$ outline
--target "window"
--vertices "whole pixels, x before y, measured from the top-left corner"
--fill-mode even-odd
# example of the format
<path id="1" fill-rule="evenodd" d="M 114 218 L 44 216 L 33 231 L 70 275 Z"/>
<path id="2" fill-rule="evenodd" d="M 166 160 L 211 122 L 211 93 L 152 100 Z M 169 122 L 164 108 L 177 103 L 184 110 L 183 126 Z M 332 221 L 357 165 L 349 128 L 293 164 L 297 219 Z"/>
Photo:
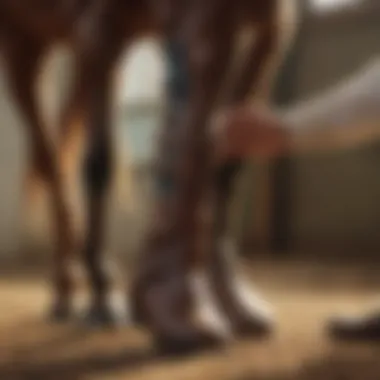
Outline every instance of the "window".
<path id="1" fill-rule="evenodd" d="M 158 132 L 162 111 L 160 104 L 152 103 L 150 104 L 144 103 L 139 105 L 137 104 L 125 107 L 121 116 L 121 119 L 118 130 L 120 148 L 122 157 L 129 164 L 132 157 L 134 165 L 144 165 L 150 162 L 155 151 L 157 130 Z"/>
<path id="2" fill-rule="evenodd" d="M 136 45 L 125 57 L 121 64 L 121 73 L 118 85 L 118 93 L 117 142 L 121 156 L 126 162 L 130 163 L 131 158 L 134 165 L 138 165 L 147 163 L 154 153 L 156 132 L 160 124 L 161 112 L 163 97 L 164 61 L 162 57 L 159 45 L 154 41 L 146 41 Z"/>
<path id="3" fill-rule="evenodd" d="M 359 5 L 364 1 L 361 0 L 310 0 L 310 4 L 312 11 L 319 13 L 320 13 L 339 10 L 352 7 L 355 7 Z"/>

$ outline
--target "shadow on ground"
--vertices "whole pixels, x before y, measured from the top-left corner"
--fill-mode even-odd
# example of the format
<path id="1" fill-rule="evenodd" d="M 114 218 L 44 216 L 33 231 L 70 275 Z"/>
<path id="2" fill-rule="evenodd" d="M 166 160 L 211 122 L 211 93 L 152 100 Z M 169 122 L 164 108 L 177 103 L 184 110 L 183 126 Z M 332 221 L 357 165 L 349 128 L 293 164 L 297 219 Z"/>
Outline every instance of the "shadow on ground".
<path id="1" fill-rule="evenodd" d="M 39 320 L 30 321 L 26 320 L 16 327 L 0 330 L 0 379 L 8 380 L 15 379 L 72 380 L 84 375 L 98 374 L 121 369 L 131 370 L 136 367 L 151 363 L 159 359 L 149 347 L 141 343 L 141 338 L 137 332 L 118 330 L 101 331 L 86 329 L 81 326 L 53 326 Z M 121 348 L 127 342 L 130 346 L 138 337 L 138 345 L 130 349 Z"/>
<path id="2" fill-rule="evenodd" d="M 268 372 L 255 368 L 262 357 L 254 352 L 262 343 L 242 343 L 240 350 L 244 350 L 247 357 L 244 361 L 250 361 L 249 369 L 241 366 L 233 347 L 221 352 L 206 353 L 196 357 L 168 359 L 157 356 L 140 333 L 127 329 L 111 331 L 93 331 L 75 327 L 54 327 L 40 321 L 25 321 L 16 327 L 1 331 L 0 366 L 0 380 L 65 380 L 88 379 L 122 379 L 126 378 L 141 379 L 161 379 L 168 378 L 178 380 L 185 379 L 208 380 L 380 380 L 380 345 L 338 345 L 330 342 L 321 356 L 299 362 L 298 367 L 288 370 L 279 368 L 277 363 L 284 349 L 276 350 L 276 344 L 265 348 L 266 361 L 273 362 L 273 370 Z M 288 349 L 296 351 L 302 349 L 290 345 Z M 157 368 L 157 374 L 152 376 Z"/>
<path id="3" fill-rule="evenodd" d="M 367 357 L 362 357 L 355 355 L 342 353 L 341 350 L 333 351 L 328 355 L 319 359 L 320 360 L 303 363 L 298 370 L 284 373 L 279 373 L 271 375 L 264 375 L 256 373 L 253 371 L 240 376 L 231 377 L 227 380 L 376 380 L 380 379 L 380 360 L 379 362 L 380 348 L 375 356 Z"/>
<path id="4" fill-rule="evenodd" d="M 6 380 L 23 380 L 27 379 L 44 380 L 71 380 L 87 378 L 94 374 L 100 378 L 108 375 L 108 379 L 114 373 L 123 372 L 123 377 L 114 376 L 116 378 L 124 378 L 134 371 L 143 370 L 145 366 L 153 366 L 162 360 L 151 351 L 146 349 L 139 350 L 124 350 L 112 355 L 101 354 L 86 356 L 80 355 L 75 358 L 65 359 L 39 364 L 19 364 L 15 363 L 11 366 L 4 366 L 0 368 L 0 378 Z M 219 379 L 234 380 L 376 380 L 380 379 L 380 364 L 378 355 L 367 358 L 345 355 L 338 351 L 316 361 L 303 364 L 299 370 L 268 375 L 263 374 L 254 370 L 243 374 L 230 377 L 222 377 L 218 374 L 214 375 L 212 371 L 206 373 L 202 372 L 202 376 L 190 377 L 179 370 L 176 379 L 180 380 L 185 378 L 215 380 Z M 164 379 L 160 375 L 156 379 Z M 180 365 L 177 360 L 176 365 Z"/>

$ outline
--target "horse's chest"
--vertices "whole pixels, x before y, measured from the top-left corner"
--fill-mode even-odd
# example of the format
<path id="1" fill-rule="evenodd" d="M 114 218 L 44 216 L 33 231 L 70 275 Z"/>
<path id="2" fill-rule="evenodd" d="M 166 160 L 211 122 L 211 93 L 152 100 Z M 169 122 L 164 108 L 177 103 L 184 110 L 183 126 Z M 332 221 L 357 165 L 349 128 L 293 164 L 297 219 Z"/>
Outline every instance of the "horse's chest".
<path id="1" fill-rule="evenodd" d="M 0 12 L 5 15 L 5 19 L 10 27 L 12 28 L 12 32 L 18 31 L 23 32 L 30 36 L 34 36 L 41 39 L 46 38 L 61 39 L 68 38 L 82 14 L 95 0 L 4 0 L 0 0 Z"/>

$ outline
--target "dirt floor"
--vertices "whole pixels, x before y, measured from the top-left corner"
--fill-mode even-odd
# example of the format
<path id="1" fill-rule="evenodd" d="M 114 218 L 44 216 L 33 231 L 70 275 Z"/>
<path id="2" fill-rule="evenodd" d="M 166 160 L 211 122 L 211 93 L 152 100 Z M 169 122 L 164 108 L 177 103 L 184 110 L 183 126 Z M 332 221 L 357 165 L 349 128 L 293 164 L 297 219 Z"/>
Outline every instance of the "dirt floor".
<path id="1" fill-rule="evenodd" d="M 234 343 L 224 351 L 205 354 L 185 359 L 165 360 L 156 357 L 150 348 L 149 337 L 140 332 L 128 327 L 119 330 L 106 332 L 86 330 L 77 326 L 54 326 L 44 322 L 43 313 L 48 297 L 48 290 L 42 276 L 1 275 L 0 286 L 0 380 L 16 379 L 89 380 L 127 379 L 132 380 L 168 379 L 173 380 L 276 380 L 351 380 L 380 380 L 380 346 L 339 344 L 329 341 L 324 334 L 324 322 L 335 312 L 359 310 L 375 299 L 380 287 L 380 277 L 373 267 L 361 268 L 315 265 L 297 263 L 279 264 L 261 263 L 249 272 L 255 283 L 276 307 L 278 323 L 277 333 L 271 340 L 264 342 L 247 341 Z"/>

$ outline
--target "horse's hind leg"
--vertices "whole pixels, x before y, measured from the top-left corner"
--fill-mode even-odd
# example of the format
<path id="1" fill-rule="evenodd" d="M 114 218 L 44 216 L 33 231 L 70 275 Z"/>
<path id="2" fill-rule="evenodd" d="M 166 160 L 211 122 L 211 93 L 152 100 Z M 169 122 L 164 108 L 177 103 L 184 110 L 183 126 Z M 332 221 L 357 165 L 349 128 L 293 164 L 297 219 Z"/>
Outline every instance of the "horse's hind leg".
<path id="1" fill-rule="evenodd" d="M 78 183 L 80 157 L 84 147 L 84 116 L 83 112 L 84 104 L 84 93 L 82 88 L 75 82 L 73 88 L 71 88 L 66 99 L 62 110 L 59 116 L 58 125 L 58 142 L 57 146 L 58 152 L 58 166 L 59 164 L 63 185 L 65 190 L 71 207 L 73 220 L 73 226 L 75 237 L 75 246 L 80 250 L 82 242 L 80 238 L 82 236 L 81 232 L 82 220 L 82 205 L 80 201 L 80 195 Z"/>
<path id="2" fill-rule="evenodd" d="M 55 298 L 51 312 L 53 318 L 59 320 L 67 318 L 71 311 L 71 298 L 73 287 L 73 282 L 69 270 L 72 251 L 72 233 L 68 208 L 66 204 L 54 150 L 45 127 L 41 119 L 36 100 L 35 86 L 41 61 L 46 51 L 44 46 L 39 44 L 23 35 L 21 36 L 13 34 L 11 39 L 7 39 L 3 45 L 4 61 L 7 71 L 10 89 L 22 115 L 25 119 L 31 152 L 35 164 L 50 188 L 51 192 L 51 209 L 54 221 L 56 252 L 54 260 L 55 270 L 54 276 L 55 288 Z"/>
<path id="3" fill-rule="evenodd" d="M 72 205 L 72 209 L 77 208 L 79 203 L 77 197 L 78 194 L 76 186 L 77 180 L 77 173 L 79 158 L 83 144 L 84 127 L 83 124 L 83 94 L 80 88 L 77 86 L 70 90 L 65 100 L 63 108 L 60 112 L 58 123 L 58 160 L 65 188 L 68 192 L 68 198 Z M 34 206 L 41 198 L 44 193 L 45 185 L 44 174 L 37 161 L 32 158 L 28 163 L 25 179 L 24 195 L 26 209 L 35 210 Z M 75 217 L 74 221 L 78 222 L 77 218 L 79 211 L 78 209 L 73 216 Z"/>
<path id="4" fill-rule="evenodd" d="M 229 319 L 235 334 L 262 336 L 271 331 L 272 322 L 269 308 L 254 295 L 238 273 L 234 268 L 235 254 L 231 241 L 224 236 L 227 228 L 228 204 L 232 192 L 234 179 L 244 163 L 239 160 L 234 160 L 220 168 L 214 185 L 216 190 L 215 203 L 216 208 L 213 247 L 210 254 L 209 269 L 214 288 L 222 308 Z M 258 40 L 250 47 L 247 60 L 243 69 L 234 86 L 227 104 L 234 105 L 246 100 L 252 88 L 256 87 L 262 74 L 275 50 L 277 38 L 277 30 L 270 24 L 264 26 L 259 32 Z"/>

